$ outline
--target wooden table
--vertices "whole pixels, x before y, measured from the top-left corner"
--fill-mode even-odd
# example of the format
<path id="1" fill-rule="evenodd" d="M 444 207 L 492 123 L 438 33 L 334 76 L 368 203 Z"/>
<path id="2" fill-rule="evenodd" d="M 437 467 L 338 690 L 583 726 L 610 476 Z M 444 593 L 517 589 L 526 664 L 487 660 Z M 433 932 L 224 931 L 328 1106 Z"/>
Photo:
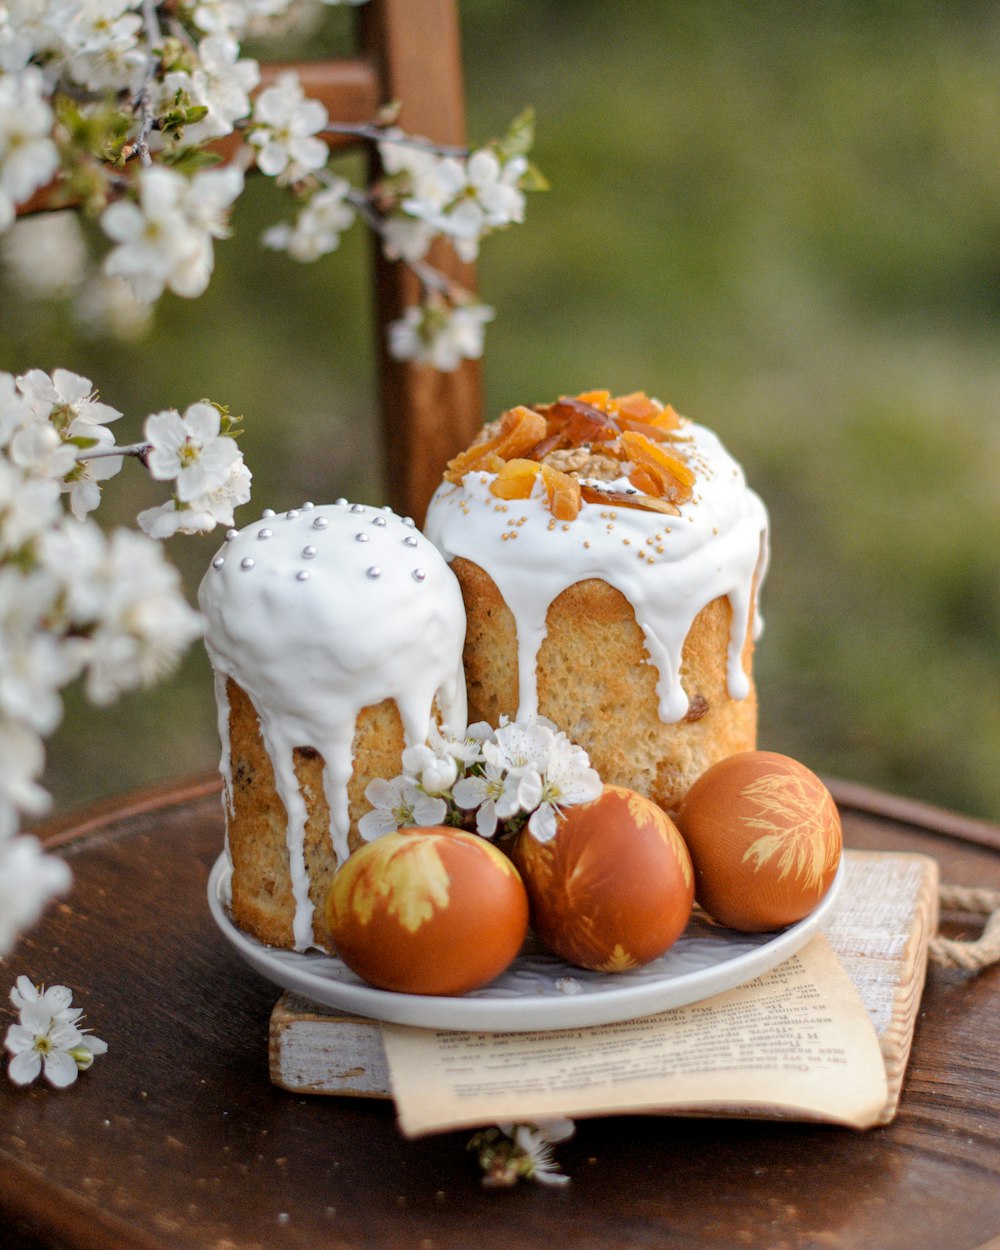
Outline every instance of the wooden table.
<path id="1" fill-rule="evenodd" d="M 557 1155 L 574 1182 L 562 1191 L 527 1185 L 494 1193 L 482 1190 L 462 1132 L 410 1142 L 398 1135 L 388 1103 L 293 1096 L 269 1084 L 265 1038 L 276 991 L 242 966 L 211 922 L 204 899 L 206 877 L 224 839 L 217 780 L 199 779 L 90 809 L 44 831 L 72 864 L 76 886 L 6 961 L 4 991 L 22 971 L 38 982 L 68 984 L 110 1051 L 67 1092 L 0 1082 L 0 1245 L 15 1250 L 463 1250 L 487 1244 L 511 1250 L 567 1245 L 579 1250 L 639 1250 L 646 1247 L 901 1250 L 973 1250 L 1000 1233 L 1000 968 L 972 977 L 931 967 L 899 1116 L 892 1126 L 862 1134 L 826 1126 L 634 1117 L 583 1122 Z M 848 846 L 919 850 L 938 857 L 944 882 L 1000 888 L 1000 827 L 837 784 Z"/>

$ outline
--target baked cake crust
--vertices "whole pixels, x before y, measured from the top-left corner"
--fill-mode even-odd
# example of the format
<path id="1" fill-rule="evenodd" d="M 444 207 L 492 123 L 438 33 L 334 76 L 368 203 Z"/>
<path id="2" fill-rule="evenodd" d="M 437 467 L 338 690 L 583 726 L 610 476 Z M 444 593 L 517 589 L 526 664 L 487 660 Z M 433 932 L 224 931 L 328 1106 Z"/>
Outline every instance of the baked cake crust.
<path id="1" fill-rule="evenodd" d="M 584 747 L 604 783 L 636 788 L 673 814 L 694 780 L 717 759 L 756 746 L 757 701 L 752 679 L 747 697 L 736 700 L 729 695 L 726 668 L 732 612 L 728 599 L 716 598 L 697 614 L 682 648 L 681 678 L 690 701 L 686 717 L 675 723 L 664 723 L 658 714 L 657 671 L 652 664 L 632 607 L 624 595 L 601 579 L 590 579 L 570 585 L 551 603 L 546 616 L 546 635 L 537 655 L 538 712 L 555 722 L 574 742 Z M 467 614 L 465 665 L 470 719 L 497 724 L 501 715 L 516 717 L 519 683 L 515 619 L 491 577 L 474 562 L 458 556 L 451 564 L 461 586 Z M 743 669 L 750 677 L 754 642 L 748 629 L 742 655 Z"/>

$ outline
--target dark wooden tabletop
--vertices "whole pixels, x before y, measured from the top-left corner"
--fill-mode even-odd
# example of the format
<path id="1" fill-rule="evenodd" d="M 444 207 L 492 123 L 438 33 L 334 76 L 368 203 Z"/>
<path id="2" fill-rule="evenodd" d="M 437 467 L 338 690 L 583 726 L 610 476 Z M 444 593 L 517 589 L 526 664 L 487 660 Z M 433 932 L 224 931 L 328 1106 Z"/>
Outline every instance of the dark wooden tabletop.
<path id="1" fill-rule="evenodd" d="M 586 1121 L 557 1154 L 573 1183 L 561 1191 L 524 1184 L 509 1191 L 483 1191 L 461 1132 L 407 1142 L 397 1131 L 389 1103 L 309 1098 L 277 1090 L 268 1082 L 267 1029 L 276 990 L 243 966 L 212 924 L 204 898 L 208 872 L 223 843 L 218 782 L 205 778 L 95 807 L 44 831 L 72 864 L 76 884 L 5 961 L 3 991 L 23 972 L 37 982 L 68 984 L 109 1051 L 66 1092 L 0 1082 L 0 1244 L 11 1250 L 468 1250 L 487 1243 L 510 1250 L 676 1247 L 763 1250 L 974 1250 L 1000 1234 L 1000 968 L 977 976 L 931 967 L 899 1114 L 892 1126 L 863 1133 L 826 1126 L 634 1117 Z M 836 784 L 848 846 L 918 850 L 937 857 L 943 882 L 1000 888 L 1000 827 Z"/>

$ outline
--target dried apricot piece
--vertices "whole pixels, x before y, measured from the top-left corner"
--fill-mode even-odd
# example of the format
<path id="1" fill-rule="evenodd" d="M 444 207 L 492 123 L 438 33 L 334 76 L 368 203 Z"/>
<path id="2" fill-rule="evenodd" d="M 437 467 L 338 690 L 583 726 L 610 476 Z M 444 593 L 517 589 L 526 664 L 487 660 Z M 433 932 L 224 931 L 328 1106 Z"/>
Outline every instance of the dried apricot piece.
<path id="1" fill-rule="evenodd" d="M 543 463 L 540 467 L 547 493 L 549 510 L 557 520 L 570 521 L 574 520 L 579 512 L 581 504 L 581 487 L 577 478 Z"/>
<path id="2" fill-rule="evenodd" d="M 629 479 L 639 490 L 662 497 L 677 505 L 686 502 L 691 498 L 695 475 L 686 464 L 664 451 L 662 446 L 640 433 L 623 431 L 620 441 L 627 457 L 635 467 Z M 652 483 L 658 483 L 660 489 L 650 490 Z"/>
<path id="3" fill-rule="evenodd" d="M 486 468 L 486 460 L 491 456 L 499 457 L 503 460 L 510 460 L 524 455 L 540 442 L 547 434 L 546 420 L 542 415 L 524 406 L 519 406 L 503 414 L 498 432 L 493 437 L 473 445 L 453 458 L 448 464 L 444 476 L 450 482 L 459 484 L 466 473 Z"/>
<path id="4" fill-rule="evenodd" d="M 581 402 L 600 409 L 605 412 L 611 412 L 609 405 L 613 402 L 609 390 L 595 390 L 579 394 L 576 398 Z"/>
<path id="5" fill-rule="evenodd" d="M 647 396 L 645 392 L 637 391 L 625 396 L 617 397 L 611 401 L 611 411 L 618 415 L 640 421 L 651 422 L 662 410 L 662 406 Z"/>
<path id="6" fill-rule="evenodd" d="M 496 497 L 507 500 L 522 499 L 529 498 L 542 467 L 538 462 L 530 459 L 517 458 L 504 463 L 499 470 L 495 479 L 490 485 L 489 490 Z"/>

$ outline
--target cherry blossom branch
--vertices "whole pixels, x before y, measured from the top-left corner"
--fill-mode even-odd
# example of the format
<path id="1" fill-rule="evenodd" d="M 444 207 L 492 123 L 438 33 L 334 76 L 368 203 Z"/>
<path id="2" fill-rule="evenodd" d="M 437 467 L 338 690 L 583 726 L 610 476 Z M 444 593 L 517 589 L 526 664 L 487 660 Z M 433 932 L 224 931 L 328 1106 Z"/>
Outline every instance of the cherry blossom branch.
<path id="1" fill-rule="evenodd" d="M 473 298 L 470 291 L 435 267 L 422 260 L 416 260 L 400 257 L 399 261 L 412 271 L 418 278 L 426 291 L 432 291 L 445 296 L 451 303 L 461 303 Z M 387 237 L 384 220 L 364 193 L 353 188 L 344 196 L 355 208 L 366 225 L 383 240 Z"/>
<path id="2" fill-rule="evenodd" d="M 140 126 L 135 139 L 123 147 L 121 155 L 123 161 L 129 161 L 138 156 L 144 168 L 153 165 L 148 140 L 157 123 L 153 106 L 153 87 L 160 59 L 154 50 L 162 38 L 155 0 L 143 0 L 142 9 L 143 22 L 150 48 L 144 77 L 137 101 L 140 113 Z"/>
<path id="3" fill-rule="evenodd" d="M 330 121 L 320 134 L 348 136 L 375 142 L 384 142 L 425 151 L 439 156 L 466 159 L 472 150 L 466 146 L 441 144 L 423 137 L 397 132 L 392 132 L 390 128 L 373 123 L 342 123 Z"/>

